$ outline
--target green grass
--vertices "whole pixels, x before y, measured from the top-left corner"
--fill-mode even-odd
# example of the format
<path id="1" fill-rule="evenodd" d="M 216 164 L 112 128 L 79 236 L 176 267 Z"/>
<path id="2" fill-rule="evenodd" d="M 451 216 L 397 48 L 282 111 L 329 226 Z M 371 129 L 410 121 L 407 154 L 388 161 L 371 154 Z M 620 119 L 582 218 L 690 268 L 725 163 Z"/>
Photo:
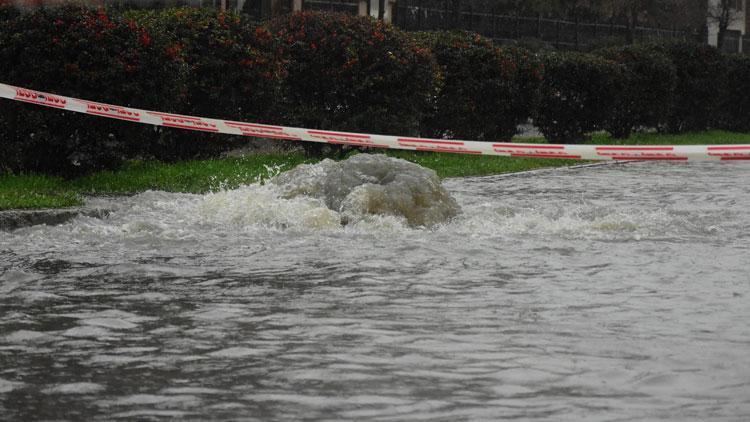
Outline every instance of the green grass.
<path id="1" fill-rule="evenodd" d="M 717 130 L 698 133 L 678 134 L 674 135 L 649 133 L 637 133 L 625 140 L 619 140 L 613 138 L 607 134 L 596 134 L 586 143 L 600 145 L 604 144 L 619 145 L 699 145 L 722 144 L 750 144 L 750 134 L 738 133 Z"/>
<path id="2" fill-rule="evenodd" d="M 508 173 L 524 171 L 547 167 L 557 167 L 575 165 L 581 163 L 576 161 L 557 159 L 518 158 L 487 156 L 477 156 L 456 154 L 434 153 L 424 153 L 409 151 L 394 151 L 386 153 L 390 156 L 407 160 L 436 171 L 441 178 L 477 176 Z"/>
<path id="3" fill-rule="evenodd" d="M 79 195 L 70 189 L 62 179 L 47 176 L 33 175 L 18 176 L 8 175 L 0 175 L 0 209 L 60 208 L 81 205 L 82 201 Z"/>
<path id="4" fill-rule="evenodd" d="M 311 163 L 318 160 L 305 158 L 301 153 L 268 154 L 212 160 L 191 161 L 172 164 L 153 162 L 132 162 L 120 170 L 99 172 L 92 175 L 69 181 L 53 177 L 37 175 L 0 175 L 0 209 L 57 208 L 82 205 L 84 195 L 110 194 L 128 194 L 151 190 L 197 193 L 235 188 L 241 185 L 257 182 L 278 172 L 287 170 L 303 163 Z M 415 152 L 390 150 L 387 155 L 408 160 L 437 171 L 440 177 L 476 176 L 524 171 L 546 167 L 554 167 L 579 164 L 580 162 L 565 160 L 526 158 L 515 158 Z M 750 143 L 750 134 L 714 131 L 700 133 L 676 135 L 648 134 L 636 134 L 626 140 L 616 140 L 604 134 L 595 134 L 588 143 L 599 144 L 655 145 L 726 144 Z M 517 138 L 519 142 L 545 143 L 544 138 Z"/>
<path id="5" fill-rule="evenodd" d="M 189 161 L 171 164 L 155 162 L 138 162 L 130 163 L 123 168 L 115 171 L 103 171 L 69 182 L 69 187 L 82 194 L 124 194 L 140 192 L 148 190 L 159 190 L 175 192 L 200 193 L 225 189 L 232 189 L 244 184 L 254 183 L 280 172 L 288 170 L 300 164 L 317 161 L 305 158 L 301 153 L 250 155 L 245 157 L 210 160 Z"/>
<path id="6" fill-rule="evenodd" d="M 236 188 L 241 185 L 257 182 L 281 171 L 288 170 L 302 163 L 316 161 L 305 158 L 300 152 L 299 153 L 273 154 L 211 160 L 190 161 L 171 164 L 155 162 L 133 162 L 116 171 L 103 171 L 77 179 L 67 181 L 60 178 L 40 175 L 0 175 L 0 209 L 57 208 L 82 205 L 84 195 L 111 194 L 130 194 L 150 190 L 196 193 Z"/>

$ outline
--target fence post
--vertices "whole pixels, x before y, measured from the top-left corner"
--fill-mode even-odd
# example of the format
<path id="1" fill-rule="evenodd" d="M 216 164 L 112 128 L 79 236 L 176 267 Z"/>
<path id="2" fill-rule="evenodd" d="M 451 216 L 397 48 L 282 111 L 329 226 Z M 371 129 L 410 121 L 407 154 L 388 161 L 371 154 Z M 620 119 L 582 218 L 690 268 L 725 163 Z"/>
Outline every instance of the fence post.
<path id="1" fill-rule="evenodd" d="M 555 45 L 558 50 L 560 46 L 561 26 L 561 22 L 560 20 L 556 20 L 556 38 Z"/>
<path id="2" fill-rule="evenodd" d="M 423 5 L 423 0 L 418 0 L 417 11 L 417 29 L 421 30 L 422 28 L 422 21 L 423 9 L 422 11 Z"/>
<path id="3" fill-rule="evenodd" d="M 537 38 L 540 38 L 538 39 L 543 40 L 542 26 L 542 17 L 541 13 L 537 13 Z"/>
<path id="4" fill-rule="evenodd" d="M 492 38 L 495 39 L 497 38 L 497 8 L 495 5 L 492 10 L 491 18 L 492 20 Z"/>
<path id="5" fill-rule="evenodd" d="M 574 24 L 574 35 L 575 39 L 574 41 L 575 45 L 575 49 L 576 51 L 580 50 L 579 43 L 579 18 L 577 14 L 575 15 Z"/>
<path id="6" fill-rule="evenodd" d="M 520 37 L 520 17 L 517 13 L 515 17 L 514 28 L 514 37 L 517 41 Z"/>
<path id="7" fill-rule="evenodd" d="M 594 39 L 598 39 L 597 38 L 599 35 L 599 18 L 596 18 L 594 21 Z"/>
<path id="8" fill-rule="evenodd" d="M 443 18 L 444 24 L 445 29 L 450 29 L 451 24 L 449 23 L 454 20 L 450 18 L 449 8 L 448 1 L 443 4 L 445 5 L 444 10 L 444 14 Z"/>

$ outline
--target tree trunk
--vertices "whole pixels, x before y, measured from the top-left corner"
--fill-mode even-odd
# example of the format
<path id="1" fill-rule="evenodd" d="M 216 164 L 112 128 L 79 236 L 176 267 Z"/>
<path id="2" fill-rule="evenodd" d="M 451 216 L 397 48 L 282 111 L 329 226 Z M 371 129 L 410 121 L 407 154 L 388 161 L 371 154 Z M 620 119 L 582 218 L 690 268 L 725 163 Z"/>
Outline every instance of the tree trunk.
<path id="1" fill-rule="evenodd" d="M 717 36 L 717 49 L 721 51 L 723 49 L 725 41 L 727 30 L 728 25 L 724 24 L 720 24 Z"/>
<path id="2" fill-rule="evenodd" d="M 629 17 L 626 11 L 626 19 L 627 23 L 626 27 L 627 29 L 626 36 L 626 40 L 627 44 L 633 44 L 635 41 L 635 33 L 638 23 L 638 15 L 639 11 L 634 5 L 630 10 Z"/>

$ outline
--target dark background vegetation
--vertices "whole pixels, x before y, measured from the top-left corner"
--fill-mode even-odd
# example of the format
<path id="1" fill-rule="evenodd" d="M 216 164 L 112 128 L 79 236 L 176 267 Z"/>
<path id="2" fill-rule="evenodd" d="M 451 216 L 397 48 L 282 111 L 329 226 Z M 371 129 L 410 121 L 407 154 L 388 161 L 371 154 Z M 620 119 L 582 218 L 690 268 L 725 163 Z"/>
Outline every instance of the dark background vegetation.
<path id="1" fill-rule="evenodd" d="M 676 133 L 711 129 L 750 130 L 750 57 L 721 54 L 716 48 L 684 40 L 643 43 L 598 49 L 589 53 L 534 50 L 499 44 L 478 34 L 462 31 L 407 32 L 368 17 L 312 12 L 284 16 L 258 25 L 245 16 L 212 10 L 174 9 L 121 13 L 68 5 L 18 13 L 11 8 L 0 8 L 0 82 L 110 104 L 194 115 L 347 131 L 495 141 L 510 140 L 520 124 L 532 119 L 550 142 L 579 143 L 593 132 L 603 130 L 622 138 L 637 130 Z M 218 135 L 139 125 L 4 100 L 0 112 L 0 172 L 40 172 L 73 177 L 96 170 L 114 168 L 131 159 L 177 160 L 217 156 L 240 142 Z"/>

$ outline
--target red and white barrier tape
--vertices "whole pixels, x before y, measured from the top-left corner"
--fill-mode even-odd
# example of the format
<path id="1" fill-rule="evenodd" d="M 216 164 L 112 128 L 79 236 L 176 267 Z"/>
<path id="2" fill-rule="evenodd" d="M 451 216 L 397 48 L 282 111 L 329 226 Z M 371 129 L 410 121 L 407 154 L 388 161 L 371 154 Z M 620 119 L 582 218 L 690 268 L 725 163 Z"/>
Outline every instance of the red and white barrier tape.
<path id="1" fill-rule="evenodd" d="M 378 148 L 517 157 L 557 158 L 583 160 L 671 161 L 719 161 L 750 160 L 750 145 L 610 146 L 588 145 L 567 145 L 504 143 L 416 138 L 317 130 L 240 122 L 171 114 L 87 101 L 8 85 L 0 83 L 0 97 L 60 109 L 133 122 L 192 130 L 254 137 L 348 145 Z"/>

